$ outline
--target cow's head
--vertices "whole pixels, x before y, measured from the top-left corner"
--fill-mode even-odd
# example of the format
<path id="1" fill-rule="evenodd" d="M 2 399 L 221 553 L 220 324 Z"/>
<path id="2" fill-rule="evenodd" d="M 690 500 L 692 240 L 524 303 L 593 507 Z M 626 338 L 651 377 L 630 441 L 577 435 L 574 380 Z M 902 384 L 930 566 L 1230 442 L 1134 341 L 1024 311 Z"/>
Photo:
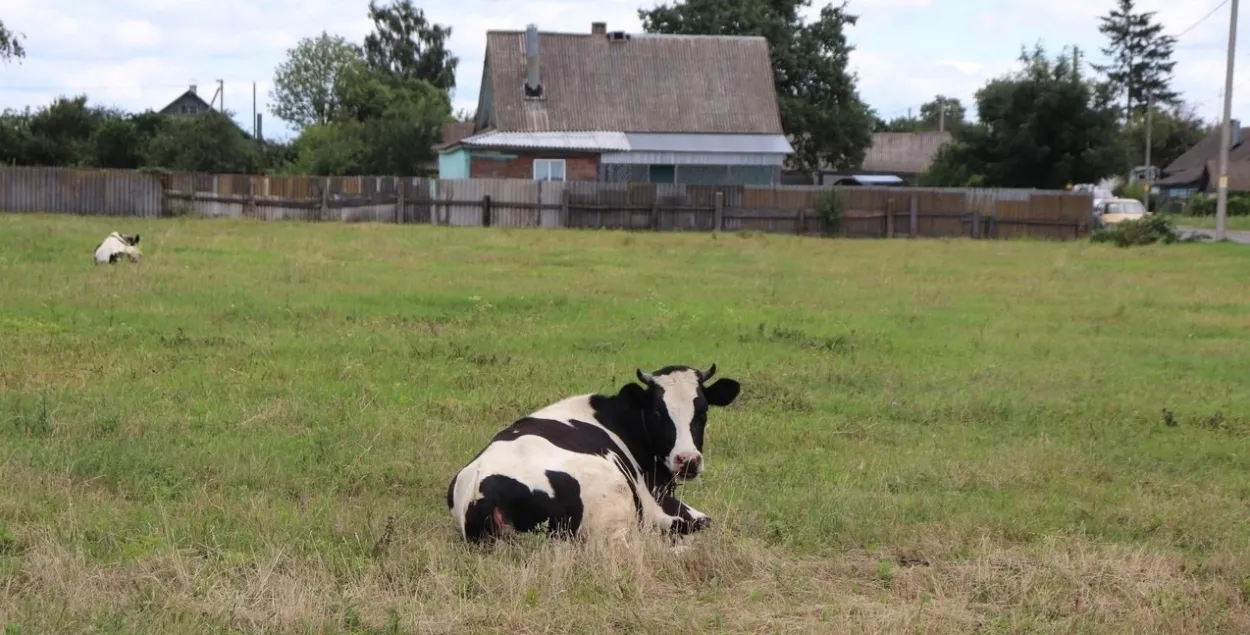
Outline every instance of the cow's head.
<path id="1" fill-rule="evenodd" d="M 733 379 L 723 378 L 709 385 L 704 385 L 717 371 L 714 363 L 705 372 L 685 366 L 669 366 L 650 374 L 639 369 L 636 374 L 642 385 L 631 383 L 622 388 L 622 393 L 643 410 L 646 438 L 656 459 L 660 460 L 673 475 L 682 480 L 696 478 L 703 470 L 702 456 L 703 436 L 709 406 L 726 406 L 733 402 L 740 392 L 740 384 Z"/>
<path id="2" fill-rule="evenodd" d="M 140 234 L 130 235 L 121 234 L 115 232 L 119 239 L 123 242 L 132 247 L 137 245 L 140 241 Z"/>

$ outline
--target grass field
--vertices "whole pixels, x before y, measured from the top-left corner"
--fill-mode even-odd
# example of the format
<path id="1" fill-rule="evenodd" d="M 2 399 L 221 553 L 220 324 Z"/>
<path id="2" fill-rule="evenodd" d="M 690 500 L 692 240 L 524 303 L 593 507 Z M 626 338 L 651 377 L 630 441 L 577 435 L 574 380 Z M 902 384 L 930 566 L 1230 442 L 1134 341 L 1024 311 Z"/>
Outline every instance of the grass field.
<path id="1" fill-rule="evenodd" d="M 0 215 L 0 622 L 7 633 L 732 633 L 895 634 L 1032 633 L 1250 633 L 1250 286 L 1250 250 L 1234 244 L 1187 244 L 1126 249 L 1076 242 L 820 240 L 774 235 L 666 234 Z M 679 556 L 658 546 L 633 553 L 592 553 L 533 539 L 489 553 L 461 546 L 444 503 L 447 481 L 498 428 L 549 401 L 580 392 L 613 390 L 640 368 L 712 364 L 744 385 L 741 398 L 709 421 L 706 475 L 680 493 L 716 523 Z M 143 264 L 94 267 L 90 252 L 112 230 L 142 233 Z"/>
<path id="2" fill-rule="evenodd" d="M 1178 226 L 1205 229 L 1214 229 L 1216 225 L 1214 216 L 1175 216 L 1174 219 Z M 1250 216 L 1227 216 L 1225 227 L 1228 230 L 1237 230 L 1239 231 L 1250 230 Z"/>

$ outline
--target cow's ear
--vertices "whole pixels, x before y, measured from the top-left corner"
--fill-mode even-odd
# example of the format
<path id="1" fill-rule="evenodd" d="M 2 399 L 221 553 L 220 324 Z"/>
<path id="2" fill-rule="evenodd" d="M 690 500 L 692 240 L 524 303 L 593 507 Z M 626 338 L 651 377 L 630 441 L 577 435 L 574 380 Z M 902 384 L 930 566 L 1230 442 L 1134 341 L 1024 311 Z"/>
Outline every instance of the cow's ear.
<path id="1" fill-rule="evenodd" d="M 647 390 L 642 386 L 636 383 L 631 382 L 622 386 L 619 391 L 619 396 L 640 407 L 645 407 L 648 403 L 648 399 Z"/>
<path id="2" fill-rule="evenodd" d="M 140 234 L 135 234 L 134 236 L 132 245 L 137 245 L 140 241 Z"/>
<path id="3" fill-rule="evenodd" d="M 737 381 L 727 378 L 723 378 L 704 388 L 704 393 L 709 405 L 718 406 L 727 406 L 735 400 L 740 392 L 740 385 Z"/>

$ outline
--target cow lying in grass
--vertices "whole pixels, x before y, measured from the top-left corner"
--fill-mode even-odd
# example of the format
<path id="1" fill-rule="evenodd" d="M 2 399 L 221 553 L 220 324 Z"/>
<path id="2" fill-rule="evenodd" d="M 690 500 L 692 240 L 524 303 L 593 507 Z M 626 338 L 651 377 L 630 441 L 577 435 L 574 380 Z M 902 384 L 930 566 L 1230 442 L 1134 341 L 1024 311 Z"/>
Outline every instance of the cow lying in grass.
<path id="1" fill-rule="evenodd" d="M 133 262 L 140 262 L 143 256 L 137 246 L 140 240 L 140 235 L 136 234 L 132 236 L 121 234 L 115 231 L 109 234 L 97 248 L 94 256 L 96 264 L 114 264 L 124 257 L 128 258 Z"/>
<path id="2" fill-rule="evenodd" d="M 670 366 L 650 374 L 637 370 L 638 383 L 626 383 L 616 395 L 586 394 L 564 398 L 518 420 L 494 436 L 487 446 L 450 481 L 446 502 L 463 538 L 471 543 L 545 528 L 549 534 L 564 536 L 617 535 L 631 523 L 672 536 L 702 530 L 710 518 L 674 497 L 676 482 L 695 478 L 703 472 L 702 445 L 709 406 L 728 406 L 740 393 L 740 383 L 726 377 L 706 386 L 716 371 L 715 363 L 704 372 L 685 366 Z"/>

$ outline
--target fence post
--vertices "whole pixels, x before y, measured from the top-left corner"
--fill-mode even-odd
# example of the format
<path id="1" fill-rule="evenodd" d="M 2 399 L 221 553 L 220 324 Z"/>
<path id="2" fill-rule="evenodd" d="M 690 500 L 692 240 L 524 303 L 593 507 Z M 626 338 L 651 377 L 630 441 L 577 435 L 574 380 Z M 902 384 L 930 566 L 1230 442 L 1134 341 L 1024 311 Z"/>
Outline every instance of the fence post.
<path id="1" fill-rule="evenodd" d="M 399 179 L 396 184 L 396 190 L 397 196 L 395 210 L 395 224 L 401 224 L 405 223 L 406 211 L 405 192 L 407 181 L 403 179 Z"/>
<path id="2" fill-rule="evenodd" d="M 324 177 L 322 182 L 319 220 L 323 221 L 328 220 L 328 207 L 330 180 L 329 177 Z"/>
<path id="3" fill-rule="evenodd" d="M 981 214 L 979 210 L 973 212 L 972 219 L 972 238 L 977 239 L 982 238 L 981 233 Z"/>
<path id="4" fill-rule="evenodd" d="M 255 191 L 255 182 L 254 177 L 248 176 L 248 190 L 247 207 L 248 211 L 244 215 L 255 218 L 257 214 L 257 207 Z"/>
<path id="5" fill-rule="evenodd" d="M 489 195 L 485 195 L 482 200 L 482 226 L 486 227 L 490 227 L 492 218 L 491 203 L 491 198 Z"/>
<path id="6" fill-rule="evenodd" d="M 173 207 L 171 203 L 172 175 L 167 172 L 162 172 L 159 176 L 158 181 L 161 187 L 160 214 L 161 217 L 169 217 L 173 216 Z"/>
<path id="7" fill-rule="evenodd" d="M 886 216 L 885 217 L 885 230 L 886 238 L 894 238 L 895 230 L 895 222 L 893 206 L 892 207 L 893 197 L 887 197 L 885 207 Z"/>
<path id="8" fill-rule="evenodd" d="M 723 228 L 723 206 L 724 198 L 723 191 L 719 190 L 715 192 L 714 201 L 714 223 L 713 232 L 720 232 Z"/>
<path id="9" fill-rule="evenodd" d="M 571 195 L 566 183 L 561 193 L 560 214 L 559 225 L 563 228 L 568 228 L 570 225 L 570 203 Z"/>
<path id="10" fill-rule="evenodd" d="M 990 216 L 986 231 L 986 237 L 997 237 L 997 203 L 998 199 L 997 194 L 991 199 L 990 206 Z"/>
<path id="11" fill-rule="evenodd" d="M 909 234 L 911 238 L 918 238 L 918 195 L 914 192 L 910 195 L 909 204 Z"/>
<path id="12" fill-rule="evenodd" d="M 805 208 L 800 208 L 797 213 L 797 234 L 804 237 L 807 233 L 807 217 Z"/>
<path id="13" fill-rule="evenodd" d="M 659 231 L 661 227 L 660 218 L 660 213 L 658 199 L 653 199 L 650 214 L 650 228 L 654 231 Z"/>

